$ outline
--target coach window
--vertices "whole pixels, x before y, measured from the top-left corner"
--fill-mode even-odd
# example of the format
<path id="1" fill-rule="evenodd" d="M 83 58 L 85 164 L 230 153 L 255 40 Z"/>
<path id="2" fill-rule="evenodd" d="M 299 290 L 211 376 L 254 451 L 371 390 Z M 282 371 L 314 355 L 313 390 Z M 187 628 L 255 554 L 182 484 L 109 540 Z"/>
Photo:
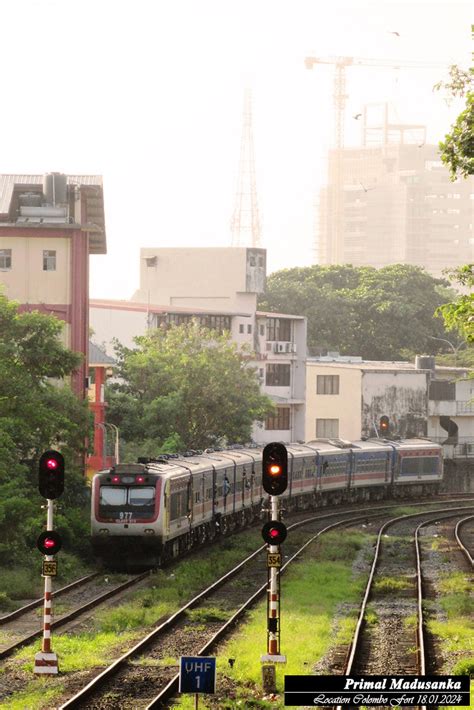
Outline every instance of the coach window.
<path id="1" fill-rule="evenodd" d="M 0 249 L 0 270 L 4 271 L 11 270 L 12 266 L 12 249 Z"/>
<path id="2" fill-rule="evenodd" d="M 43 250 L 43 271 L 56 271 L 56 250 Z"/>
<path id="3" fill-rule="evenodd" d="M 317 375 L 317 394 L 330 395 L 335 395 L 339 394 L 339 375 Z"/>

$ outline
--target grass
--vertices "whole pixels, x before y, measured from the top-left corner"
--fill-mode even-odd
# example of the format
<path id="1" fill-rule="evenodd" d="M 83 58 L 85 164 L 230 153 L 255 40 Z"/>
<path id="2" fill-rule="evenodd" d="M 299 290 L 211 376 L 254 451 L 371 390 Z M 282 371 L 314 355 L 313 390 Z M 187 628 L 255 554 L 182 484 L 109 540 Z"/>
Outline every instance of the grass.
<path id="1" fill-rule="evenodd" d="M 334 643 L 348 643 L 356 623 L 356 613 L 347 606 L 359 599 L 364 585 L 362 579 L 353 577 L 352 562 L 369 537 L 358 533 L 325 535 L 315 546 L 318 551 L 318 561 L 304 559 L 281 578 L 281 652 L 287 655 L 287 663 L 283 666 L 277 664 L 277 687 L 282 694 L 285 674 L 312 674 L 314 665 Z M 238 634 L 220 649 L 217 659 L 217 679 L 225 677 L 234 689 L 232 695 L 227 690 L 225 695 L 209 701 L 204 697 L 200 698 L 200 707 L 225 709 L 283 708 L 283 695 L 271 701 L 262 697 L 262 685 L 260 656 L 266 652 L 266 601 L 261 603 L 248 614 L 248 621 Z M 193 698 L 182 696 L 173 707 L 183 710 L 192 708 Z M 345 612 L 334 622 L 334 615 L 341 610 L 343 604 Z M 229 658 L 236 658 L 233 668 L 228 663 Z"/>
<path id="2" fill-rule="evenodd" d="M 374 589 L 379 592 L 384 593 L 389 593 L 394 591 L 401 590 L 409 589 L 413 586 L 407 579 L 390 577 L 383 577 L 376 580 L 374 584 Z"/>
<path id="3" fill-rule="evenodd" d="M 53 650 L 58 655 L 60 669 L 62 673 L 82 671 L 95 666 L 102 666 L 110 662 L 117 654 L 119 650 L 128 648 L 129 643 L 135 638 L 133 634 L 127 633 L 118 636 L 113 632 L 102 632 L 100 633 L 85 633 L 73 636 L 65 635 L 55 635 L 53 642 Z M 34 655 L 36 651 L 32 651 L 32 645 L 20 650 L 15 656 L 15 661 L 21 663 L 22 669 L 29 672 L 33 672 Z"/>
<path id="4" fill-rule="evenodd" d="M 44 678 L 37 678 L 29 684 L 25 690 L 14 694 L 10 700 L 6 699 L 2 701 L 2 710 L 38 710 L 45 709 L 50 710 L 53 700 L 62 694 L 64 687 L 63 683 L 59 677 L 50 676 L 48 679 Z"/>

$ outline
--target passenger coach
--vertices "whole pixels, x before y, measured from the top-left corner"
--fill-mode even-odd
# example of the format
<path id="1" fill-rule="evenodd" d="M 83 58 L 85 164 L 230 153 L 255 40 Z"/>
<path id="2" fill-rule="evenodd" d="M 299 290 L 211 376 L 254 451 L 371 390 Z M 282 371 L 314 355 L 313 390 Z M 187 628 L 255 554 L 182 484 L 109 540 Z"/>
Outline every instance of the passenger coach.
<path id="1" fill-rule="evenodd" d="M 96 554 L 107 562 L 118 565 L 155 565 L 231 530 L 249 525 L 262 517 L 262 506 L 267 496 L 262 489 L 262 447 L 236 447 L 225 450 L 212 450 L 160 456 L 155 459 L 140 459 L 139 463 L 117 465 L 94 476 L 92 483 L 92 543 Z M 435 493 L 443 477 L 442 447 L 422 438 L 394 441 L 375 439 L 353 442 L 323 439 L 288 445 L 288 486 L 283 496 L 285 509 L 289 511 L 343 502 Z"/>

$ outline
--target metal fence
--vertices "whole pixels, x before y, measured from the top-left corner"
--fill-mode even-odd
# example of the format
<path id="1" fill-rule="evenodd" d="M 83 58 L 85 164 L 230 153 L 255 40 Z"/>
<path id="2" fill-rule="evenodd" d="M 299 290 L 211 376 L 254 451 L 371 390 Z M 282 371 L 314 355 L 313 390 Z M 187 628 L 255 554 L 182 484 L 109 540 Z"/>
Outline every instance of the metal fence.
<path id="1" fill-rule="evenodd" d="M 472 437 L 459 437 L 456 442 L 448 443 L 449 439 L 446 437 L 430 437 L 431 440 L 442 445 L 443 447 L 444 457 L 450 459 L 474 459 L 474 436 Z"/>

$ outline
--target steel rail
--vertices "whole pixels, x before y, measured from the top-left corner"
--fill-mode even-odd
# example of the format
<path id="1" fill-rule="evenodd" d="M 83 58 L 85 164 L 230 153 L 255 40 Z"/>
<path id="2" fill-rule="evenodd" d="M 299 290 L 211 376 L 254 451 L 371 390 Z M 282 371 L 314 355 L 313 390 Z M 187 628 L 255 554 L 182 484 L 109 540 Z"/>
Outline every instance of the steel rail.
<path id="1" fill-rule="evenodd" d="M 378 564 L 382 535 L 387 528 L 402 520 L 406 520 L 435 512 L 435 520 L 438 513 L 453 511 L 454 516 L 461 511 L 470 509 L 464 507 L 462 508 L 442 509 L 438 511 L 429 511 L 399 516 L 383 524 L 380 529 L 377 537 L 377 541 L 374 553 L 374 557 L 369 575 L 356 626 L 350 646 L 348 656 L 343 675 L 351 675 L 353 664 L 359 647 L 362 627 L 363 627 L 365 614 L 367 605 L 372 587 L 373 581 Z M 342 705 L 337 705 L 335 710 L 343 710 Z M 451 514 L 445 517 L 453 517 Z"/>
<path id="2" fill-rule="evenodd" d="M 0 625 L 3 625 L 9 622 L 33 609 L 43 605 L 44 601 L 44 597 L 41 597 L 1 617 L 0 618 Z M 98 576 L 101 572 L 95 572 L 76 580 L 61 588 L 60 588 L 52 593 L 52 597 L 57 597 L 85 584 L 92 579 Z"/>
<path id="3" fill-rule="evenodd" d="M 460 528 L 468 521 L 473 519 L 474 516 L 469 516 L 457 522 L 454 532 L 455 538 L 460 548 L 465 555 L 467 559 L 471 566 L 474 566 L 474 559 L 467 548 L 463 543 L 459 535 Z"/>
<path id="4" fill-rule="evenodd" d="M 51 623 L 51 629 L 58 628 L 68 623 L 84 613 L 110 598 L 133 586 L 151 574 L 150 570 L 125 582 L 110 590 L 95 597 L 91 600 L 61 617 L 61 618 Z M 0 651 L 0 660 L 11 656 L 15 651 L 43 635 L 43 627 L 24 637 L 8 647 Z"/>
<path id="5" fill-rule="evenodd" d="M 120 668 L 131 658 L 139 653 L 164 632 L 173 627 L 184 615 L 186 611 L 207 597 L 216 589 L 238 573 L 245 565 L 259 554 L 266 548 L 265 543 L 222 577 L 197 595 L 135 645 L 134 647 L 117 659 L 74 696 L 60 706 L 60 710 L 67 710 L 71 708 L 80 707 L 82 702 L 101 687 Z M 198 653 L 198 656 L 208 652 L 246 610 L 260 597 L 266 592 L 269 583 L 265 582 L 234 614 L 214 635 Z M 334 528 L 367 519 L 367 514 L 360 515 L 356 518 L 339 520 L 327 526 L 309 539 L 281 568 L 280 575 L 301 554 L 304 549 L 320 535 Z M 178 673 L 152 702 L 148 707 L 155 707 L 155 703 L 159 703 L 175 694 L 179 677 Z M 289 530 L 305 525 L 325 517 L 333 517 L 337 512 L 323 516 L 315 516 L 295 523 L 288 527 Z"/>

